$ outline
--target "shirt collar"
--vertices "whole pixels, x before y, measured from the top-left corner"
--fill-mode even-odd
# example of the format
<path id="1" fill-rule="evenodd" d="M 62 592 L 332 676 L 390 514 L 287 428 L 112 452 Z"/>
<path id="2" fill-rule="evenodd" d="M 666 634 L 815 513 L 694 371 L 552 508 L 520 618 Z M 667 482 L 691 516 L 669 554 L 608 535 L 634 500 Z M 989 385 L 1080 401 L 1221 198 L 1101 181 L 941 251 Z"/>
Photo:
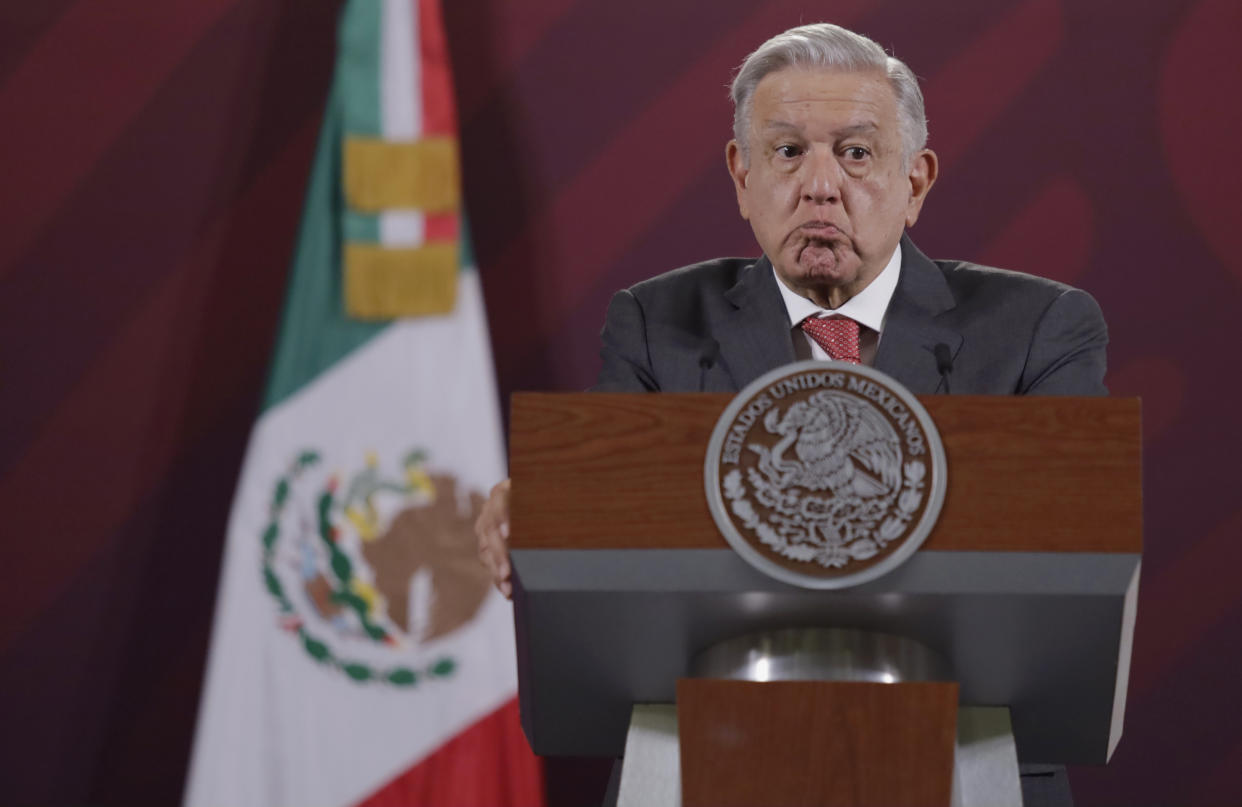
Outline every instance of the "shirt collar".
<path id="1" fill-rule="evenodd" d="M 837 309 L 825 309 L 789 289 L 777 274 L 776 280 L 790 320 L 791 327 L 795 327 L 809 316 L 818 316 L 838 315 L 847 317 L 878 333 L 882 333 L 887 309 L 897 285 L 901 267 L 901 247 L 899 243 L 891 258 L 876 278 L 860 292 Z"/>

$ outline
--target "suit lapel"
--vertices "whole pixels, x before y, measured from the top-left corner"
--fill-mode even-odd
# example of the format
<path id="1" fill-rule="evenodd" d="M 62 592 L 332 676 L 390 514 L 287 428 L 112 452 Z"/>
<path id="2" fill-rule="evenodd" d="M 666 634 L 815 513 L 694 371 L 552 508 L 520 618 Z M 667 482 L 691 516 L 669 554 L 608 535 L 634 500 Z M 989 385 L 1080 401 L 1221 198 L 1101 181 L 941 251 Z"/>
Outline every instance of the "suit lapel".
<path id="1" fill-rule="evenodd" d="M 929 394 L 943 390 L 934 350 L 937 344 L 944 344 L 955 358 L 964 340 L 958 330 L 937 320 L 939 315 L 953 308 L 956 303 L 942 272 L 906 236 L 902 237 L 902 271 L 886 315 L 885 327 L 874 363 L 875 368 L 896 378 L 916 394 Z M 769 261 L 764 257 L 742 270 L 739 281 L 724 295 L 733 308 L 725 313 L 722 324 L 714 333 L 720 346 L 720 357 L 738 389 L 770 370 L 795 361 L 789 318 Z"/>
<path id="2" fill-rule="evenodd" d="M 894 377 L 916 394 L 928 394 L 942 390 L 942 382 L 934 351 L 938 344 L 946 344 L 951 356 L 956 357 L 963 340 L 961 334 L 955 329 L 938 321 L 938 316 L 954 307 L 955 301 L 942 272 L 918 250 L 907 236 L 902 236 L 902 271 L 886 315 L 884 329 L 874 362 L 875 368 Z"/>
<path id="3" fill-rule="evenodd" d="M 722 326 L 715 334 L 720 345 L 722 360 L 739 390 L 767 371 L 795 361 L 795 357 L 787 313 L 769 261 L 764 257 L 742 270 L 740 280 L 724 296 L 734 309 L 725 313 Z"/>

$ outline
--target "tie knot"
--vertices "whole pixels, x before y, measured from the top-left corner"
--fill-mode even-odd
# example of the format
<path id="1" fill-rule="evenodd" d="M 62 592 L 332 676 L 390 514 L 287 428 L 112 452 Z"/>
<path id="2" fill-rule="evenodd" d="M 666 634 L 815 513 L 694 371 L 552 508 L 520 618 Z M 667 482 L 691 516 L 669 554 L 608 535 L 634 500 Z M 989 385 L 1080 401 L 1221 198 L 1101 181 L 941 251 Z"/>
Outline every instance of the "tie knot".
<path id="1" fill-rule="evenodd" d="M 826 318 L 808 317 L 800 323 L 801 329 L 811 337 L 832 359 L 854 364 L 861 364 L 859 345 L 860 330 L 857 322 L 846 317 L 834 316 Z"/>

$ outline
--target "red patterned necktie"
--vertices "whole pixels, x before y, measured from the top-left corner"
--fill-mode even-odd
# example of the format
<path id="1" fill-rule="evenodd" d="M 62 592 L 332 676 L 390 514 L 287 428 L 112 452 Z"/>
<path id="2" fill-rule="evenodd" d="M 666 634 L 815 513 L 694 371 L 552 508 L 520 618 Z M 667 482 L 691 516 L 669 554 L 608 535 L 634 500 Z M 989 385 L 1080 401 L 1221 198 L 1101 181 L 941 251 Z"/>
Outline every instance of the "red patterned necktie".
<path id="1" fill-rule="evenodd" d="M 800 322 L 800 326 L 832 359 L 854 364 L 861 364 L 859 345 L 859 323 L 846 317 L 835 316 L 824 318 L 811 316 Z"/>

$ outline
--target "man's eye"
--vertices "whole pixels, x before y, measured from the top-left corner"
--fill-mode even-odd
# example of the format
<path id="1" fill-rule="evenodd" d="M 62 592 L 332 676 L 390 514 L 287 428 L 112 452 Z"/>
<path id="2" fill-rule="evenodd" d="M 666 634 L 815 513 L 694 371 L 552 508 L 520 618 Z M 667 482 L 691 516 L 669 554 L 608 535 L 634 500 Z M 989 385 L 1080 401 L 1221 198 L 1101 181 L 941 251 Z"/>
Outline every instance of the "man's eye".
<path id="1" fill-rule="evenodd" d="M 788 159 L 794 158 L 798 156 L 802 153 L 802 149 L 798 146 L 790 144 L 785 144 L 777 147 L 775 150 L 778 155 L 783 158 Z"/>
<path id="2" fill-rule="evenodd" d="M 864 160 L 871 155 L 870 154 L 869 150 L 861 146 L 853 146 L 845 149 L 844 154 L 848 159 L 857 161 Z"/>

